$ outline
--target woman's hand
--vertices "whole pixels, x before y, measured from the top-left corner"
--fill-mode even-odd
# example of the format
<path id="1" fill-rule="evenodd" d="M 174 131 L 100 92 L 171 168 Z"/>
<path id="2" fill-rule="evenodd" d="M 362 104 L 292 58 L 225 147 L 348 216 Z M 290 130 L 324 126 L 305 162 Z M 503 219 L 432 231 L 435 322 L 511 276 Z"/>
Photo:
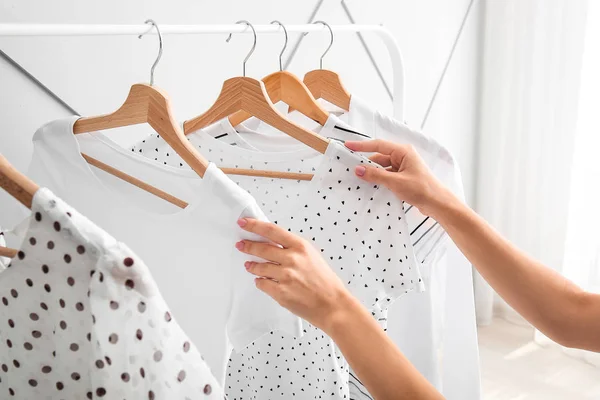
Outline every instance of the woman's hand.
<path id="1" fill-rule="evenodd" d="M 424 215 L 433 216 L 437 205 L 442 204 L 455 197 L 433 175 L 412 146 L 394 143 L 381 140 L 372 140 L 368 141 L 356 142 L 349 141 L 344 144 L 353 151 L 364 152 L 372 152 L 377 153 L 369 157 L 372 161 L 384 167 L 384 169 L 364 165 L 360 165 L 355 168 L 355 174 L 366 181 L 382 185 L 389 189 L 399 198 L 418 208 Z"/>
<path id="2" fill-rule="evenodd" d="M 257 287 L 275 299 L 278 303 L 322 330 L 334 340 L 350 365 L 373 396 L 380 400 L 421 399 L 441 399 L 442 397 L 431 385 L 408 361 L 381 328 L 366 308 L 348 292 L 340 280 L 310 243 L 274 224 L 247 218 L 238 221 L 239 226 L 248 231 L 257 234 L 270 241 L 270 243 L 247 241 L 237 242 L 236 247 L 242 252 L 263 258 L 269 261 L 264 263 L 246 262 L 246 270 L 259 277 L 255 279 Z"/>
<path id="3" fill-rule="evenodd" d="M 248 218 L 239 220 L 237 224 L 245 230 L 262 236 L 272 243 L 245 241 L 239 241 L 235 247 L 242 252 L 268 260 L 264 263 L 249 262 L 244 263 L 247 271 L 259 277 L 255 281 L 258 288 L 276 300 L 279 304 L 328 333 L 334 325 L 350 307 L 356 301 L 313 246 L 305 240 L 274 224 Z"/>
<path id="4" fill-rule="evenodd" d="M 376 153 L 370 160 L 384 166 L 386 170 L 361 165 L 356 167 L 356 174 L 367 181 L 383 185 L 395 193 L 398 197 L 419 208 L 422 213 L 432 217 L 441 225 L 461 251 L 502 298 L 534 326 L 555 341 L 566 346 L 600 352 L 600 295 L 585 292 L 553 270 L 530 258 L 496 232 L 487 222 L 459 200 L 434 177 L 412 147 L 379 140 L 362 142 L 346 142 L 346 146 L 351 150 Z"/>

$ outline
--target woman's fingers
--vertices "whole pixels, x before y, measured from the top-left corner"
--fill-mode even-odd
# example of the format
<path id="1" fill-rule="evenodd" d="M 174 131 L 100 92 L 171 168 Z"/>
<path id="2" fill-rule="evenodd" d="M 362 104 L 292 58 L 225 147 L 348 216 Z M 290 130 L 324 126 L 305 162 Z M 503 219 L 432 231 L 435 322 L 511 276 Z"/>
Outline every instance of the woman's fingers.
<path id="1" fill-rule="evenodd" d="M 280 285 L 272 280 L 264 278 L 255 278 L 255 284 L 258 289 L 264 292 L 278 302 L 281 302 L 282 289 Z"/>
<path id="2" fill-rule="evenodd" d="M 380 153 L 386 155 L 391 155 L 393 151 L 398 149 L 400 145 L 378 139 L 374 140 L 364 141 L 346 141 L 345 143 L 346 147 L 354 151 L 365 152 L 373 152 Z"/>
<path id="3" fill-rule="evenodd" d="M 397 174 L 391 173 L 393 172 L 382 168 L 377 168 L 370 166 L 358 165 L 360 166 L 355 167 L 355 174 L 362 179 L 368 182 L 379 184 L 387 187 L 391 187 L 394 179 L 399 179 L 399 177 L 396 177 Z"/>
<path id="4" fill-rule="evenodd" d="M 369 157 L 370 160 L 384 167 L 389 167 L 392 165 L 391 158 L 389 155 L 379 154 L 381 153 L 377 153 Z"/>
<path id="5" fill-rule="evenodd" d="M 273 262 L 281 264 L 284 263 L 287 258 L 286 255 L 286 250 L 280 247 L 264 242 L 257 242 L 244 240 L 236 243 L 236 248 L 240 251 L 247 254 L 253 255 L 260 258 Z"/>
<path id="6" fill-rule="evenodd" d="M 263 277 L 271 279 L 279 282 L 286 278 L 286 274 L 284 269 L 281 265 L 267 262 L 268 263 L 261 263 L 249 261 L 245 262 L 245 267 L 248 272 L 259 277 Z"/>
<path id="7" fill-rule="evenodd" d="M 256 234 L 281 245 L 286 248 L 294 247 L 295 245 L 299 243 L 299 239 L 295 235 L 272 223 L 250 218 L 242 218 L 238 220 L 238 225 L 245 230 Z"/>

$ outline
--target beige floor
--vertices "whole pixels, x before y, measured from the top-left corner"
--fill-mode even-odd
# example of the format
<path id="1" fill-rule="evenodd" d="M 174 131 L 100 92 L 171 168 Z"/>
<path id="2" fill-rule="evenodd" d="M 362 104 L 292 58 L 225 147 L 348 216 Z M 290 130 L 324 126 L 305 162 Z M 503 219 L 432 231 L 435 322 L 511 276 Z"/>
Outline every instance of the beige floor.
<path id="1" fill-rule="evenodd" d="M 577 400 L 600 399 L 600 370 L 584 362 L 565 355 L 561 350 L 555 347 L 542 347 L 532 342 L 533 333 L 531 329 L 516 325 L 497 318 L 491 326 L 479 328 L 479 335 L 483 391 L 485 400 Z"/>

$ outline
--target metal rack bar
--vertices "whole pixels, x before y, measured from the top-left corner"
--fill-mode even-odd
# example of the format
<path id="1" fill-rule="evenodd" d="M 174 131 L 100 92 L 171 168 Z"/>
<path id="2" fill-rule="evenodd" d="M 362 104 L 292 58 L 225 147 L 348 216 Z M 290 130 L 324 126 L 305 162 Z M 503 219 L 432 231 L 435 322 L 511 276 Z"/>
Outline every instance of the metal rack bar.
<path id="1" fill-rule="evenodd" d="M 148 26 L 144 24 L 131 25 L 59 24 L 0 24 L 0 37 L 47 36 L 106 36 L 125 35 L 156 34 L 156 30 L 148 31 Z M 384 43 L 389 53 L 393 69 L 393 100 L 394 116 L 401 121 L 404 117 L 404 66 L 401 52 L 393 35 L 386 28 L 376 25 L 361 25 L 349 24 L 347 25 L 330 25 L 334 32 L 341 33 L 371 32 L 377 35 Z M 233 24 L 219 25 L 170 25 L 166 24 L 160 26 L 162 35 L 193 34 L 217 34 L 240 33 L 252 33 L 247 27 Z M 300 32 L 300 33 L 325 31 L 324 26 L 311 24 L 304 24 L 300 25 L 286 25 L 287 32 Z M 279 27 L 275 25 L 255 25 L 256 33 L 280 33 Z"/>

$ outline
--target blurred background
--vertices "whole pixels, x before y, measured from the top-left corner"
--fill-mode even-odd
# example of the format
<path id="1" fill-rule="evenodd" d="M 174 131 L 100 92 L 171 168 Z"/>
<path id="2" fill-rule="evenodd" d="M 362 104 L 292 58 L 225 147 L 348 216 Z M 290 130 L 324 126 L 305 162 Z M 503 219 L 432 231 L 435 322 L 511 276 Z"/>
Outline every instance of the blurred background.
<path id="1" fill-rule="evenodd" d="M 600 2 L 591 0 L 343 0 L 275 1 L 271 0 L 171 1 L 70 1 L 0 0 L 0 23 L 133 24 L 152 18 L 160 24 L 230 24 L 242 18 L 261 25 L 276 19 L 287 25 L 323 20 L 331 24 L 382 24 L 392 32 L 403 54 L 405 81 L 404 121 L 415 129 L 421 126 L 451 51 L 455 49 L 423 131 L 449 148 L 460 164 L 467 202 L 519 247 L 589 290 L 600 290 L 600 239 L 595 226 L 600 220 L 600 122 L 597 117 L 600 102 Z M 474 293 L 479 329 L 482 392 L 485 399 L 591 399 L 600 397 L 600 361 L 596 354 L 562 349 L 528 326 L 474 273 Z M 0 48 L 83 116 L 108 112 L 123 101 L 132 83 L 147 81 L 156 52 L 156 37 L 105 36 L 97 37 L 0 37 Z M 237 35 L 227 44 L 224 35 L 165 35 L 163 57 L 155 76 L 155 83 L 169 93 L 177 118 L 184 120 L 205 110 L 214 102 L 224 79 L 241 74 L 242 61 L 253 40 L 250 35 Z M 25 171 L 30 159 L 32 134 L 45 122 L 72 114 L 0 57 L 0 150 L 15 167 Z M 385 112 L 392 113 L 392 67 L 386 48 L 377 36 L 363 33 L 364 44 L 356 34 L 338 33 L 323 66 L 339 73 L 348 90 Z M 290 44 L 283 59 L 289 70 L 299 75 L 316 68 L 330 38 L 325 30 L 304 36 L 290 33 Z M 276 70 L 283 36 L 267 34 L 258 36 L 257 50 L 247 63 L 247 75 L 258 78 Z M 111 138 L 123 145 L 131 144 L 148 130 L 137 127 Z M 0 212 L 0 225 L 9 226 L 17 222 Z M 9 199 L 0 193 L 0 211 Z"/>

